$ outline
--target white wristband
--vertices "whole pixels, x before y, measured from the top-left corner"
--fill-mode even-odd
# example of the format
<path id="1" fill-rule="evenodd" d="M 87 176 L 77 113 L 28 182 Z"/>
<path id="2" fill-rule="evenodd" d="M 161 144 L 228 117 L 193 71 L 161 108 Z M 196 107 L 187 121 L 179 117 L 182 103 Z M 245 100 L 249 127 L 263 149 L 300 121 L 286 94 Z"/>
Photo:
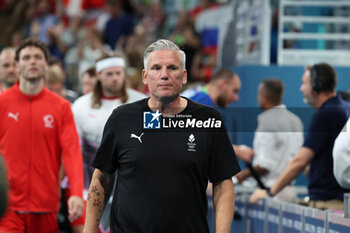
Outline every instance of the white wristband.
<path id="1" fill-rule="evenodd" d="M 232 180 L 233 184 L 236 184 L 234 185 L 238 184 L 238 180 L 235 176 L 231 178 L 233 179 Z"/>

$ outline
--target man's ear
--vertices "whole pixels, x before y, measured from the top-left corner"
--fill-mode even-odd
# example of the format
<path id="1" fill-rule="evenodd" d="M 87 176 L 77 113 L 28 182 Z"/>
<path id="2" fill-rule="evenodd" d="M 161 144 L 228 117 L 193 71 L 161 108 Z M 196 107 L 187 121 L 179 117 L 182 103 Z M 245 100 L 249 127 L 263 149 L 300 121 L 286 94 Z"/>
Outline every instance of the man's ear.
<path id="1" fill-rule="evenodd" d="M 312 89 L 311 92 L 311 93 L 313 97 L 316 97 L 320 94 L 318 93 Z"/>
<path id="2" fill-rule="evenodd" d="M 187 70 L 185 69 L 183 73 L 183 78 L 182 83 L 183 85 L 187 83 L 188 79 L 187 81 Z"/>
<path id="3" fill-rule="evenodd" d="M 263 103 L 269 102 L 269 100 L 266 93 L 263 93 L 262 95 Z"/>
<path id="4" fill-rule="evenodd" d="M 142 81 L 144 85 L 147 85 L 148 83 L 147 77 L 147 73 L 145 69 L 143 69 L 142 72 Z"/>
<path id="5" fill-rule="evenodd" d="M 220 89 L 225 88 L 223 87 L 227 86 L 227 80 L 225 79 L 221 79 L 217 80 L 217 85 L 219 88 Z"/>

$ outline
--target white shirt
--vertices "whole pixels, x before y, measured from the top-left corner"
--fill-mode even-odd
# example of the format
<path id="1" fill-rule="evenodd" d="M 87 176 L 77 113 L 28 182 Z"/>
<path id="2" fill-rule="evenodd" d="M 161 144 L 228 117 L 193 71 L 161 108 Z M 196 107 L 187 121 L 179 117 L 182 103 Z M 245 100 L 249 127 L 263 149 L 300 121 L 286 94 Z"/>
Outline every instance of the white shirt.
<path id="1" fill-rule="evenodd" d="M 344 188 L 350 188 L 350 118 L 345 125 L 342 131 L 340 132 L 335 141 L 333 149 L 333 172 L 336 179 L 340 186 Z"/>
<path id="2" fill-rule="evenodd" d="M 298 116 L 287 110 L 285 105 L 280 105 L 265 111 L 258 116 L 258 126 L 255 133 L 253 144 L 254 153 L 255 153 L 253 164 L 254 166 L 258 165 L 270 171 L 269 173 L 262 177 L 262 181 L 267 187 L 271 187 L 282 172 L 291 159 L 300 148 L 303 142 L 303 125 Z"/>
<path id="3" fill-rule="evenodd" d="M 102 139 L 103 132 L 105 123 L 110 115 L 114 109 L 122 104 L 120 99 L 102 99 L 102 104 L 100 108 L 96 109 L 91 107 L 92 99 L 92 93 L 89 93 L 79 98 L 74 102 L 72 107 L 78 133 L 81 138 L 83 138 L 89 142 L 99 145 Z M 137 101 L 147 97 L 147 96 L 140 92 L 138 92 L 132 89 L 127 89 L 128 97 L 129 97 L 126 103 L 129 103 Z"/>

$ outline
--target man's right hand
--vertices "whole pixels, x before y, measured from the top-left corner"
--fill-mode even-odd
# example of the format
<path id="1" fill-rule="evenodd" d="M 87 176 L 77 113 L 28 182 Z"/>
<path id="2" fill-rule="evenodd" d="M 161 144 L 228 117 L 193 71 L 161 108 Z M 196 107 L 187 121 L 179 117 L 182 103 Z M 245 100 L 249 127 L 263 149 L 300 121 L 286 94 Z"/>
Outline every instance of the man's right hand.
<path id="1" fill-rule="evenodd" d="M 68 217 L 71 223 L 72 222 L 74 221 L 83 215 L 84 211 L 84 203 L 82 199 L 80 197 L 76 196 L 71 196 L 68 200 L 68 204 L 67 202 L 69 215 Z"/>
<path id="2" fill-rule="evenodd" d="M 269 197 L 269 196 L 266 190 L 264 189 L 258 189 L 253 192 L 253 193 L 250 197 L 250 202 L 257 204 L 258 201 L 262 199 L 264 199 L 268 197 Z"/>

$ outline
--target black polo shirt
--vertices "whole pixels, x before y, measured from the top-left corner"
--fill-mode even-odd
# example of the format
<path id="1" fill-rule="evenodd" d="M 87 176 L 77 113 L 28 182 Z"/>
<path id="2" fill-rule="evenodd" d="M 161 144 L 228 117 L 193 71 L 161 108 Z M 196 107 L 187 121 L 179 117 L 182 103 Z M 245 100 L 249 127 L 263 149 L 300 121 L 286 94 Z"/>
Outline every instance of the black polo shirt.
<path id="1" fill-rule="evenodd" d="M 214 109 L 189 100 L 186 108 L 180 113 L 174 116 L 159 116 L 150 110 L 147 104 L 148 98 L 134 103 L 121 106 L 114 110 L 107 122 L 104 131 L 102 142 L 92 163 L 94 167 L 108 173 L 118 172 L 116 188 L 114 193 L 111 214 L 111 232 L 125 233 L 138 232 L 152 233 L 159 232 L 194 233 L 209 232 L 206 216 L 207 212 L 207 205 L 206 190 L 208 179 L 212 182 L 216 182 L 228 179 L 240 171 L 237 160 L 220 114 Z"/>

